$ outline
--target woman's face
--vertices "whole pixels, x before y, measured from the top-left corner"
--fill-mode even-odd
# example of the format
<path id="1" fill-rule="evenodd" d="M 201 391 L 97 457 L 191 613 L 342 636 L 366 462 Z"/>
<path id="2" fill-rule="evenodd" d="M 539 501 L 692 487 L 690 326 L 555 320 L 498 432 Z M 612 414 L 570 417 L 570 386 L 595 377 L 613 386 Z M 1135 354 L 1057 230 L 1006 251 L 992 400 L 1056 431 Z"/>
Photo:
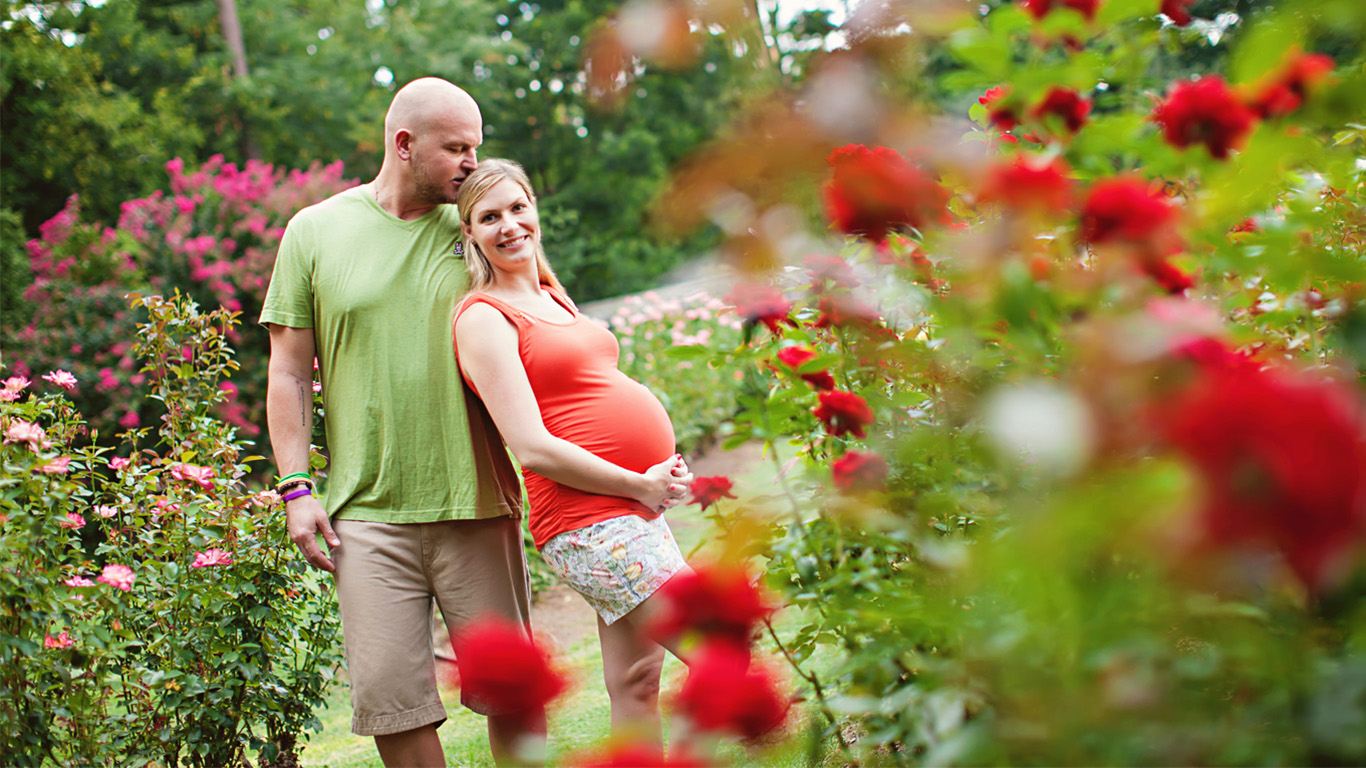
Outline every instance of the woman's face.
<path id="1" fill-rule="evenodd" d="M 505 178 L 493 186 L 473 207 L 466 233 L 496 269 L 515 271 L 528 261 L 534 262 L 540 235 L 537 210 L 521 186 L 512 180 Z"/>

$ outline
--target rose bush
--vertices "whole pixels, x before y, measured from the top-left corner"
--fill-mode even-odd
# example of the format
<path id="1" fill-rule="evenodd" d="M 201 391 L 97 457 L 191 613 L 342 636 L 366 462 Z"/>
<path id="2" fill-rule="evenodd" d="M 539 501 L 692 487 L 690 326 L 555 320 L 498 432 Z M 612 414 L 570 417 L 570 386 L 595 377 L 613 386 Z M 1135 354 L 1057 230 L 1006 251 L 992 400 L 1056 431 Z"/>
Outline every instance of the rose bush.
<path id="1" fill-rule="evenodd" d="M 1366 10 L 1341 0 L 1210 22 L 1201 3 L 1125 0 L 1045 2 L 975 3 L 970 11 L 895 0 L 849 19 L 845 47 L 811 63 L 802 86 L 756 109 L 732 135 L 690 161 L 659 209 L 681 227 L 727 212 L 725 252 L 748 277 L 727 295 L 748 328 L 741 347 L 713 349 L 713 365 L 740 373 L 739 413 L 724 429 L 728 446 L 758 439 L 772 456 L 795 445 L 797 465 L 777 468 L 781 493 L 733 485 L 744 506 L 698 495 L 730 554 L 759 552 L 770 585 L 795 612 L 795 629 L 768 628 L 842 761 L 877 764 L 1358 762 L 1366 758 L 1365 656 L 1366 434 L 1362 413 L 1366 187 L 1359 161 L 1366 90 L 1358 47 L 1336 60 L 1311 50 L 1341 34 L 1358 41 L 1366 30 Z M 941 84 L 977 125 L 968 130 L 930 111 L 917 89 L 946 57 Z M 1189 67 L 1217 29 L 1235 42 L 1213 72 Z"/>
<path id="2" fill-rule="evenodd" d="M 131 309 L 146 316 L 126 353 L 146 363 L 136 370 L 165 414 L 158 427 L 129 428 L 115 448 L 90 443 L 88 424 L 68 397 L 69 371 L 40 376 L 8 375 L 0 402 L 0 596 L 0 750 L 9 764 L 148 764 L 210 766 L 247 764 L 290 765 L 296 759 L 339 663 L 339 626 L 329 584 L 311 574 L 285 536 L 274 491 L 251 488 L 244 480 L 254 460 L 235 426 L 218 416 L 228 378 L 238 369 L 228 342 L 237 315 L 224 309 L 201 315 L 189 299 L 134 298 Z"/>

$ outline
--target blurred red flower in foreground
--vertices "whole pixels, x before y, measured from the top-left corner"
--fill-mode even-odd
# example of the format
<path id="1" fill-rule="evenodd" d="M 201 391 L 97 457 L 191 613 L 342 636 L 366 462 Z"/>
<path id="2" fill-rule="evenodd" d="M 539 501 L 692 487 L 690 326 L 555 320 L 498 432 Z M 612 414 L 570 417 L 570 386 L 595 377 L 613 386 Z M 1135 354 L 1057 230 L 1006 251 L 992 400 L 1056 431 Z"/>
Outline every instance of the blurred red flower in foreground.
<path id="1" fill-rule="evenodd" d="M 731 493 L 733 482 L 724 476 L 696 477 L 690 484 L 689 489 L 692 495 L 692 502 L 701 504 L 703 510 L 724 498 L 737 498 Z"/>
<path id="2" fill-rule="evenodd" d="M 751 581 L 747 570 L 738 566 L 698 564 L 693 569 L 674 575 L 658 592 L 662 608 L 648 629 L 656 637 L 667 638 L 698 631 L 710 639 L 724 640 L 742 648 L 747 647 L 752 630 L 771 610 L 761 592 Z"/>
<path id="3" fill-rule="evenodd" d="M 1070 169 L 1061 158 L 1047 159 L 1020 155 L 1009 161 L 997 164 L 989 170 L 979 189 L 979 199 L 986 203 L 1001 203 L 1013 208 L 1047 211 L 1063 211 L 1070 207 L 1072 200 L 1072 181 L 1069 176 Z"/>
<path id="4" fill-rule="evenodd" d="M 977 101 L 987 109 L 987 116 L 992 125 L 1003 131 L 1009 131 L 1018 125 L 1019 121 L 1015 106 L 1007 103 L 1010 90 L 1008 86 L 996 86 L 987 90 Z"/>
<path id="5" fill-rule="evenodd" d="M 804 260 L 803 265 L 812 281 L 813 290 L 820 292 L 836 287 L 851 288 L 859 286 L 861 282 L 848 262 L 838 256 L 822 255 L 810 255 Z"/>
<path id="6" fill-rule="evenodd" d="M 818 395 L 819 404 L 813 409 L 814 415 L 825 424 L 827 430 L 831 435 L 838 436 L 851 433 L 857 437 L 862 438 L 866 436 L 866 427 L 874 421 L 874 413 L 862 396 L 853 393 L 837 390 L 822 392 Z"/>
<path id="7" fill-rule="evenodd" d="M 1079 12 L 1089 20 L 1093 20 L 1100 4 L 1100 0 L 1019 0 L 1020 7 L 1037 19 L 1042 19 L 1057 7 L 1069 7 Z"/>
<path id="8" fill-rule="evenodd" d="M 778 333 L 780 324 L 786 323 L 795 327 L 796 323 L 788 317 L 793 305 L 778 289 L 767 285 L 751 283 L 736 284 L 724 298 L 727 303 L 733 305 L 746 322 L 755 323 L 763 322 L 773 333 Z"/>
<path id="9" fill-rule="evenodd" d="M 818 302 L 819 315 L 812 325 L 817 328 L 825 328 L 859 326 L 867 327 L 877 323 L 880 317 L 875 309 L 851 296 L 822 296 Z"/>
<path id="10" fill-rule="evenodd" d="M 788 346 L 778 351 L 777 357 L 780 362 L 795 372 L 805 363 L 817 357 L 817 353 L 807 348 L 799 346 Z M 804 373 L 799 373 L 800 378 L 816 389 L 827 391 L 834 389 L 835 383 L 832 375 L 826 370 Z"/>
<path id="11" fill-rule="evenodd" d="M 1221 77 L 1208 75 L 1196 80 L 1177 83 L 1172 87 L 1166 100 L 1158 104 L 1152 114 L 1153 121 L 1163 126 L 1165 139 L 1172 145 L 1183 148 L 1195 144 L 1204 144 L 1212 156 L 1218 159 L 1226 159 L 1230 150 L 1240 146 L 1252 128 L 1256 117 L 1252 111 L 1243 105 Z"/>
<path id="12" fill-rule="evenodd" d="M 1042 120 L 1050 116 L 1057 118 L 1072 133 L 1077 133 L 1086 123 L 1093 104 L 1090 101 L 1081 97 L 1075 90 L 1053 86 L 1047 93 L 1043 99 L 1031 109 L 1031 115 L 1037 119 Z"/>
<path id="13" fill-rule="evenodd" d="M 1177 26 L 1185 26 L 1189 24 L 1193 18 L 1188 9 L 1190 5 L 1194 4 L 1195 0 L 1162 0 L 1160 8 L 1160 13 L 1166 16 Z"/>
<path id="14" fill-rule="evenodd" d="M 541 710 L 567 688 L 567 680 L 552 664 L 548 654 L 539 647 L 530 636 L 527 629 L 503 618 L 490 616 L 476 620 L 452 638 L 452 647 L 456 657 L 460 683 L 465 698 L 480 703 L 494 713 L 505 714 L 529 713 Z"/>
<path id="15" fill-rule="evenodd" d="M 1146 183 L 1134 178 L 1111 178 L 1095 182 L 1090 188 L 1081 213 L 1081 234 L 1084 240 L 1097 245 L 1120 243 L 1138 246 L 1145 250 L 1163 254 L 1170 253 L 1177 242 L 1170 235 L 1178 212 L 1160 192 L 1151 191 Z"/>
<path id="16" fill-rule="evenodd" d="M 677 698 L 677 706 L 700 730 L 732 733 L 748 739 L 756 738 L 779 727 L 787 716 L 790 700 L 779 690 L 774 675 L 762 667 L 752 665 L 749 652 L 726 643 L 707 643 L 690 660 L 688 677 Z"/>
<path id="17" fill-rule="evenodd" d="M 1149 275 L 1157 284 L 1170 294 L 1180 294 L 1194 285 L 1194 277 L 1189 273 L 1174 264 L 1168 258 L 1148 258 L 1142 260 L 1140 265 L 1145 274 Z"/>
<path id="18" fill-rule="evenodd" d="M 927 224 L 948 221 L 948 192 L 927 173 L 897 152 L 885 147 L 869 148 L 863 145 L 848 145 L 834 150 L 827 160 L 834 173 L 822 189 L 826 214 L 837 230 L 847 234 L 865 236 L 874 241 L 884 240 L 888 233 L 905 227 L 922 228 Z"/>
<path id="19" fill-rule="evenodd" d="M 1304 583 L 1315 590 L 1331 583 L 1351 551 L 1366 542 L 1366 443 L 1361 402 L 1350 387 L 1278 370 L 1260 370 L 1239 354 L 1214 355 L 1205 343 L 1191 356 L 1201 368 L 1194 380 L 1161 408 L 1159 419 L 1165 438 L 1199 470 L 1207 495 L 1199 518 L 1204 539 L 1215 546 L 1258 544 L 1275 548 Z"/>
<path id="20" fill-rule="evenodd" d="M 571 768 L 706 768 L 710 764 L 687 753 L 678 742 L 671 743 L 667 756 L 661 746 L 657 744 L 622 741 L 615 741 L 600 749 L 570 758 L 565 764 Z"/>
<path id="21" fill-rule="evenodd" d="M 873 490 L 882 490 L 885 486 L 888 469 L 887 463 L 879 454 L 871 452 L 850 451 L 831 464 L 832 478 L 836 487 L 843 491 L 854 492 Z"/>
<path id="22" fill-rule="evenodd" d="M 1333 58 L 1323 54 L 1306 54 L 1300 51 L 1293 51 L 1277 73 L 1258 90 L 1248 105 L 1255 113 L 1264 118 L 1280 117 L 1292 113 L 1300 107 L 1311 91 L 1331 73 L 1335 65 Z"/>

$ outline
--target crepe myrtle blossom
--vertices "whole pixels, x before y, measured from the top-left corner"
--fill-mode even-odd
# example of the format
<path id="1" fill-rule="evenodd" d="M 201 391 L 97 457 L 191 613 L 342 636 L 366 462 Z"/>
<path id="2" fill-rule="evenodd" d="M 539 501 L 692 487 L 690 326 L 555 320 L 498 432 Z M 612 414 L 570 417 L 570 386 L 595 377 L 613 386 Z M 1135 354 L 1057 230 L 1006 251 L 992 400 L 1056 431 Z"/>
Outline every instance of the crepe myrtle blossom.
<path id="1" fill-rule="evenodd" d="M 101 574 L 96 580 L 125 592 L 130 591 L 135 579 L 132 569 L 125 565 L 117 564 L 109 564 L 104 567 Z"/>
<path id="2" fill-rule="evenodd" d="M 474 621 L 452 638 L 452 645 L 457 661 L 459 681 L 465 697 L 499 712 L 532 714 L 538 712 L 565 691 L 568 685 L 568 679 L 554 667 L 547 652 L 534 641 L 527 628 L 499 617 L 487 616 Z"/>
<path id="3" fill-rule="evenodd" d="M 733 486 L 732 481 L 723 476 L 696 477 L 690 484 L 689 489 L 692 495 L 692 503 L 700 503 L 703 510 L 725 498 L 736 499 L 735 495 L 731 493 Z"/>

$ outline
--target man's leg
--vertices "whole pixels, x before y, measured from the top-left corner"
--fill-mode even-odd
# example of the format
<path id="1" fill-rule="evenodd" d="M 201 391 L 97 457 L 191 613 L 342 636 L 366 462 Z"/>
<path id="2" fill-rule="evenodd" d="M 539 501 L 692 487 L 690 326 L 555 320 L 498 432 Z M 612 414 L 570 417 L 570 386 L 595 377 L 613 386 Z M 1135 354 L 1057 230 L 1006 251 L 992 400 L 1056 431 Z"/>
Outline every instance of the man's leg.
<path id="1" fill-rule="evenodd" d="M 530 628 L 529 583 L 519 521 L 506 517 L 455 521 L 438 524 L 442 535 L 428 545 L 434 557 L 430 576 L 438 604 L 451 634 L 456 635 L 466 623 L 491 614 Z M 541 753 L 546 734 L 545 712 L 500 713 L 483 711 L 479 703 L 467 700 L 462 690 L 462 704 L 487 717 L 491 752 L 498 764 L 509 764 Z M 537 745 L 529 749 L 528 740 Z"/>
<path id="2" fill-rule="evenodd" d="M 445 761 L 435 727 L 446 719 L 439 694 L 431 638 L 432 597 L 423 566 L 421 524 L 402 525 L 340 520 L 333 525 L 345 543 L 333 553 L 337 568 L 335 578 L 342 617 L 353 709 L 352 732 L 375 737 L 377 751 L 387 766 L 442 766 Z"/>
<path id="3" fill-rule="evenodd" d="M 399 768 L 405 766 L 416 768 L 444 768 L 445 762 L 443 749 L 434 724 L 399 733 L 375 736 L 376 747 L 384 764 L 390 768 Z"/>

